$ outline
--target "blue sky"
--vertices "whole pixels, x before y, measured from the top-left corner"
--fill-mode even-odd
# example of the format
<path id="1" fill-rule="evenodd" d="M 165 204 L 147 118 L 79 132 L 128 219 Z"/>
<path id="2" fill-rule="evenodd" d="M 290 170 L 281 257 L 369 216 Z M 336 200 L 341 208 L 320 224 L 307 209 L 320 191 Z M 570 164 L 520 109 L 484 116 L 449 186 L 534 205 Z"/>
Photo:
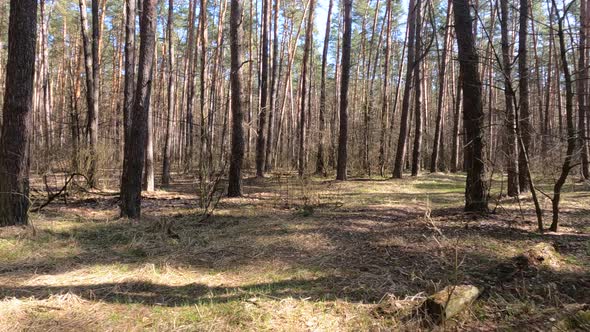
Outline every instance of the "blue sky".
<path id="1" fill-rule="evenodd" d="M 315 25 L 317 32 L 319 36 L 316 36 L 315 40 L 323 40 L 325 33 L 325 28 L 329 3 L 329 0 L 318 0 L 318 5 L 316 9 L 315 21 Z M 338 2 L 341 0 L 333 0 L 334 2 L 333 10 L 332 15 L 338 10 Z"/>
<path id="2" fill-rule="evenodd" d="M 315 36 L 315 40 L 323 41 L 325 34 L 325 28 L 329 3 L 329 0 L 317 0 L 317 5 L 315 13 L 315 26 L 318 36 Z M 332 15 L 332 19 L 334 19 L 334 14 L 338 12 L 339 4 L 340 0 L 334 0 Z M 404 9 L 408 7 L 408 0 L 401 0 L 402 6 Z M 381 0 L 380 7 L 384 6 L 385 1 L 399 1 L 397 0 Z M 369 0 L 373 4 L 375 4 L 376 0 Z M 354 2 L 359 1 L 368 1 L 366 0 L 353 0 Z"/>

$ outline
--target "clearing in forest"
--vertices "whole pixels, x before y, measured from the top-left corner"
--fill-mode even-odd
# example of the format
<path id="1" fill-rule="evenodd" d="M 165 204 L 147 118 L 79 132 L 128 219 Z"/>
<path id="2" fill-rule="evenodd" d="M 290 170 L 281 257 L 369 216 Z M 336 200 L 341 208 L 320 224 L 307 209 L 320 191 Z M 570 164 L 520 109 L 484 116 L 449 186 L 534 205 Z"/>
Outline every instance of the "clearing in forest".
<path id="1" fill-rule="evenodd" d="M 32 216 L 34 228 L 0 228 L 0 331 L 128 331 L 149 330 L 198 331 L 202 330 L 225 331 L 249 330 L 318 331 L 410 330 L 429 329 L 411 313 L 411 308 L 429 295 L 451 284 L 474 284 L 484 291 L 474 304 L 441 327 L 469 330 L 526 329 L 550 330 L 552 326 L 577 326 L 585 322 L 561 320 L 582 311 L 590 300 L 590 209 L 588 184 L 569 184 L 564 196 L 561 233 L 538 236 L 531 199 L 492 201 L 497 211 L 484 219 L 462 213 L 464 176 L 439 174 L 402 180 L 362 179 L 340 182 L 316 178 L 304 180 L 288 175 L 244 180 L 244 198 L 221 200 L 210 218 L 202 220 L 194 193 L 196 186 L 187 181 L 176 181 L 169 190 L 145 194 L 141 221 L 118 219 L 117 197 L 106 192 L 80 194 L 69 198 L 67 204 L 58 200 Z M 510 268 L 511 258 L 540 242 L 551 243 L 560 255 L 554 265 L 519 270 Z"/>

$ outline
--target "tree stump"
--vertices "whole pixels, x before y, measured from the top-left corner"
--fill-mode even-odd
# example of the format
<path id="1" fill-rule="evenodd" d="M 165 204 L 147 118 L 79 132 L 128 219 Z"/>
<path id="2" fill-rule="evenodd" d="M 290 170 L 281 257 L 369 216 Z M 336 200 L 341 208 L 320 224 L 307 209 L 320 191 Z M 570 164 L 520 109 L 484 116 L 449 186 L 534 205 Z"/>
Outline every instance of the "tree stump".
<path id="1" fill-rule="evenodd" d="M 545 266 L 553 268 L 559 268 L 561 264 L 561 260 L 560 256 L 552 245 L 548 243 L 542 242 L 530 248 L 522 254 L 521 253 L 520 257 L 526 259 L 527 265 L 530 266 Z"/>
<path id="2" fill-rule="evenodd" d="M 520 273 L 524 273 L 524 275 L 528 275 L 536 271 L 541 268 L 549 268 L 556 269 L 560 267 L 562 263 L 562 259 L 553 246 L 548 243 L 542 242 L 535 245 L 518 255 L 514 257 L 509 261 L 498 264 L 491 272 L 492 275 L 496 275 L 498 281 L 503 282 L 510 282 Z"/>
<path id="3" fill-rule="evenodd" d="M 452 285 L 454 286 L 449 286 L 433 295 L 428 298 L 423 304 L 421 308 L 422 312 L 429 321 L 435 324 L 439 324 L 459 313 L 472 303 L 480 294 L 480 290 L 476 287 L 472 285 Z"/>

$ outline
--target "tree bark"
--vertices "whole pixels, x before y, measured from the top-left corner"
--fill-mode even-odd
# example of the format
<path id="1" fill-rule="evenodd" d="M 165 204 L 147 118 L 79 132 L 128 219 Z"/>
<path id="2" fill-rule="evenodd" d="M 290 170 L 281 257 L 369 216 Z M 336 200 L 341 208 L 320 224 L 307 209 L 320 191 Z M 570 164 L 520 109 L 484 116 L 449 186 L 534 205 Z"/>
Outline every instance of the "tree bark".
<path id="1" fill-rule="evenodd" d="M 242 93 L 240 69 L 242 65 L 241 61 L 242 57 L 241 53 L 242 43 L 242 10 L 240 0 L 231 0 L 230 9 L 230 29 L 231 69 L 230 73 L 232 125 L 230 168 L 229 171 L 228 197 L 238 197 L 242 195 L 241 186 L 241 171 L 244 154 L 244 144 L 243 119 L 242 105 L 241 101 Z"/>
<path id="2" fill-rule="evenodd" d="M 551 130 L 550 123 L 551 125 L 550 114 L 550 107 L 552 87 L 553 59 L 554 30 L 553 25 L 553 21 L 551 18 L 549 21 L 549 44 L 547 72 L 547 78 L 545 92 L 545 114 L 543 118 L 542 128 L 541 130 L 542 136 L 541 157 L 544 159 L 547 155 L 549 149 L 549 145 L 551 140 L 550 134 Z M 549 8 L 550 18 L 553 14 L 553 7 Z"/>
<path id="3" fill-rule="evenodd" d="M 268 101 L 268 97 L 269 88 L 268 84 L 269 78 L 269 27 L 271 7 L 270 0 L 262 0 L 262 22 L 261 51 L 262 56 L 261 61 L 260 88 L 260 107 L 258 121 L 256 147 L 256 177 L 264 177 L 265 152 L 266 142 L 265 138 L 266 114 L 269 107 Z M 309 26 L 307 30 L 313 30 Z"/>
<path id="4" fill-rule="evenodd" d="M 518 153 L 518 148 L 516 138 L 516 122 L 515 111 L 513 106 L 513 102 L 515 97 L 511 82 L 511 69 L 512 67 L 511 50 L 508 33 L 508 25 L 509 15 L 508 0 L 500 0 L 501 24 L 502 63 L 502 70 L 504 78 L 505 112 L 505 126 L 506 134 L 504 138 L 504 155 L 508 177 L 508 185 L 507 192 L 510 197 L 518 196 L 519 192 Z"/>
<path id="5" fill-rule="evenodd" d="M 90 153 L 89 178 L 90 186 L 96 187 L 99 181 L 98 176 L 98 135 L 99 113 L 100 87 L 100 55 L 101 33 L 101 20 L 99 16 L 99 9 L 100 5 L 99 0 L 92 0 L 92 78 L 93 87 L 92 91 L 93 95 L 92 101 L 93 101 L 92 109 L 88 110 L 87 128 L 90 146 L 89 155 Z"/>
<path id="6" fill-rule="evenodd" d="M 442 55 L 439 78 L 439 87 L 437 105 L 437 112 L 435 124 L 435 131 L 431 159 L 430 172 L 436 172 L 439 166 L 439 150 L 442 146 L 443 132 L 443 127 L 444 117 L 443 113 L 444 107 L 444 98 L 446 91 L 446 74 L 448 46 L 450 37 L 452 5 L 452 0 L 449 0 L 447 6 L 447 17 L 445 27 L 445 31 L 443 44 Z"/>
<path id="7" fill-rule="evenodd" d="M 33 105 L 35 54 L 37 26 L 37 0 L 10 0 L 10 7 L 8 37 L 8 49 L 3 110 L 2 117 L 2 129 L 0 137 L 0 226 L 21 225 L 28 224 L 29 196 L 29 143 L 30 117 Z"/>
<path id="8" fill-rule="evenodd" d="M 385 161 L 386 143 L 386 133 L 388 120 L 389 106 L 389 77 L 390 67 L 391 45 L 391 18 L 392 14 L 391 5 L 391 1 L 386 1 L 386 7 L 385 18 L 386 22 L 385 39 L 385 51 L 383 63 L 384 68 L 382 93 L 381 100 L 381 118 L 380 116 L 381 124 L 380 133 L 379 156 L 379 171 L 381 176 L 384 176 L 386 160 Z"/>
<path id="9" fill-rule="evenodd" d="M 186 86 L 187 93 L 186 110 L 185 147 L 185 153 L 184 167 L 185 171 L 189 171 L 192 167 L 192 162 L 194 151 L 194 139 L 193 135 L 194 125 L 193 120 L 194 116 L 193 111 L 194 106 L 195 82 L 195 70 L 194 66 L 195 58 L 195 31 L 195 26 L 196 4 L 197 0 L 189 0 L 189 6 L 191 7 L 189 17 L 189 24 L 187 52 L 188 64 L 187 72 L 188 74 Z"/>
<path id="10" fill-rule="evenodd" d="M 154 60 L 155 46 L 156 14 L 156 6 L 157 0 L 145 0 L 142 9 L 142 17 L 140 23 L 140 44 L 138 70 L 138 79 L 132 116 L 130 140 L 125 143 L 135 148 L 126 149 L 127 157 L 126 171 L 124 171 L 127 176 L 122 179 L 121 186 L 121 217 L 139 218 L 141 211 L 141 196 L 142 174 L 145 155 L 145 151 L 144 147 L 146 143 L 147 135 L 149 103 L 149 93 L 151 89 Z"/>
<path id="11" fill-rule="evenodd" d="M 469 0 L 453 0 L 456 37 L 458 45 L 460 68 L 462 80 L 463 100 L 463 114 L 465 133 L 465 140 L 469 143 L 464 146 L 465 162 L 467 174 L 465 194 L 465 211 L 470 212 L 486 213 L 488 209 L 488 189 L 485 180 L 484 148 L 485 144 L 483 136 L 484 115 L 482 101 L 482 87 L 478 70 L 479 58 L 476 48 L 472 25 L 473 20 L 470 13 Z"/>
<path id="12" fill-rule="evenodd" d="M 210 159 L 209 156 L 210 148 L 206 124 L 206 109 L 208 104 L 206 88 L 208 84 L 207 57 L 208 37 L 208 23 L 207 10 L 208 0 L 200 0 L 200 43 L 201 48 L 200 61 L 200 132 L 199 169 L 201 182 L 205 177 L 205 166 Z M 207 165 L 207 173 L 211 171 L 209 168 L 213 165 Z"/>
<path id="13" fill-rule="evenodd" d="M 527 161 L 526 152 L 530 151 L 531 135 L 531 116 L 529 106 L 529 78 L 528 57 L 527 46 L 528 34 L 527 30 L 528 26 L 529 4 L 529 0 L 520 0 L 519 19 L 519 44 L 518 53 L 519 89 L 519 133 L 521 136 L 524 149 L 520 149 L 519 154 L 519 166 L 524 165 Z M 519 167 L 519 186 L 521 191 L 525 192 L 529 191 L 528 170 L 523 167 Z"/>
<path id="14" fill-rule="evenodd" d="M 166 130 L 164 144 L 163 158 L 162 181 L 162 186 L 169 186 L 170 183 L 171 145 L 172 118 L 175 111 L 176 95 L 176 78 L 174 74 L 175 72 L 174 33 L 174 0 L 169 0 L 168 17 L 168 66 L 169 75 L 168 80 L 168 106 L 166 122 Z"/>
<path id="15" fill-rule="evenodd" d="M 407 66 L 405 78 L 404 95 L 403 95 L 399 135 L 394 165 L 393 176 L 395 178 L 402 178 L 402 175 L 405 162 L 406 148 L 408 136 L 408 121 L 410 110 L 410 97 L 412 86 L 413 75 L 415 63 L 415 46 L 416 24 L 416 4 L 415 0 L 409 0 L 408 23 L 409 24 L 407 48 L 408 49 L 407 62 Z"/>
<path id="16" fill-rule="evenodd" d="M 278 29 L 279 20 L 280 0 L 275 0 L 274 5 L 273 28 L 273 41 L 272 56 L 271 77 L 269 111 L 268 125 L 267 134 L 265 156 L 265 171 L 270 171 L 272 164 L 272 153 L 274 121 L 273 119 L 277 110 L 278 88 L 279 84 L 278 80 L 280 73 L 278 73 L 279 47 L 279 27 Z"/>
<path id="17" fill-rule="evenodd" d="M 98 139 L 97 128 L 97 118 L 98 106 L 97 95 L 94 90 L 96 86 L 94 82 L 95 77 L 94 72 L 95 67 L 94 54 L 95 46 L 94 40 L 91 45 L 87 31 L 88 27 L 86 0 L 79 0 L 81 27 L 81 33 L 83 41 L 83 46 L 85 62 L 86 82 L 87 119 L 86 130 L 89 152 L 90 166 L 88 170 L 88 179 L 91 186 L 95 186 L 97 181 L 96 174 L 96 168 L 97 164 L 96 157 L 96 144 Z M 94 35 L 94 22 L 99 20 L 93 18 L 93 37 Z M 94 7 L 97 0 L 93 0 L 93 15 L 94 13 Z"/>
<path id="18" fill-rule="evenodd" d="M 560 175 L 554 186 L 553 192 L 552 207 L 553 216 L 550 231 L 556 232 L 558 228 L 559 216 L 559 207 L 561 195 L 561 190 L 571 170 L 573 155 L 575 149 L 577 136 L 574 128 L 573 109 L 573 97 L 574 99 L 572 79 L 568 63 L 567 54 L 563 25 L 563 21 L 566 16 L 569 7 L 566 7 L 562 17 L 559 16 L 555 0 L 551 0 L 558 19 L 558 28 L 557 32 L 559 40 L 561 64 L 564 75 L 566 95 L 566 115 L 567 137 L 567 148 L 566 155 L 564 159 Z"/>
<path id="19" fill-rule="evenodd" d="M 588 25 L 587 0 L 580 0 L 580 27 L 578 49 L 579 60 L 578 65 L 577 91 L 578 103 L 578 139 L 580 147 L 581 171 L 583 179 L 590 179 L 589 153 L 586 132 L 586 115 L 588 111 L 588 72 L 586 55 L 588 46 L 587 37 Z"/>
<path id="20" fill-rule="evenodd" d="M 124 89 L 123 115 L 124 139 L 124 146 L 123 171 L 127 162 L 126 156 L 129 154 L 124 149 L 131 147 L 126 143 L 130 140 L 131 118 L 131 111 L 133 106 L 134 98 L 135 70 L 135 36 L 136 24 L 135 20 L 136 14 L 136 1 L 132 0 L 126 0 L 125 3 L 125 23 L 125 66 Z M 123 173 L 123 177 L 125 177 L 126 173 Z"/>
<path id="21" fill-rule="evenodd" d="M 414 140 L 412 154 L 411 176 L 417 176 L 419 172 L 421 159 L 422 131 L 423 124 L 422 113 L 423 104 L 422 97 L 422 79 L 421 75 L 422 59 L 422 37 L 421 33 L 422 27 L 422 0 L 417 0 L 416 7 L 416 33 L 415 46 L 417 58 L 414 67 L 414 110 L 415 118 L 414 125 L 415 123 Z"/>
<path id="22" fill-rule="evenodd" d="M 308 99 L 307 92 L 308 64 L 312 45 L 313 23 L 315 0 L 310 0 L 309 11 L 306 28 L 304 50 L 302 62 L 300 104 L 299 139 L 298 162 L 298 176 L 303 177 L 305 170 L 305 155 L 306 115 L 307 97 Z"/>
<path id="23" fill-rule="evenodd" d="M 318 146 L 316 166 L 316 174 L 321 175 L 326 175 L 324 151 L 325 116 L 327 105 L 326 106 L 327 100 L 326 78 L 327 70 L 327 62 L 329 46 L 331 23 L 331 17 L 333 5 L 333 0 L 329 0 L 324 41 L 322 56 L 320 88 L 319 122 L 319 128 Z"/>
<path id="24" fill-rule="evenodd" d="M 347 181 L 347 151 L 348 129 L 348 93 L 350 76 L 352 36 L 352 0 L 344 0 L 344 6 L 343 17 L 344 25 L 342 49 L 340 100 L 340 127 L 338 145 L 337 174 L 336 180 Z"/>

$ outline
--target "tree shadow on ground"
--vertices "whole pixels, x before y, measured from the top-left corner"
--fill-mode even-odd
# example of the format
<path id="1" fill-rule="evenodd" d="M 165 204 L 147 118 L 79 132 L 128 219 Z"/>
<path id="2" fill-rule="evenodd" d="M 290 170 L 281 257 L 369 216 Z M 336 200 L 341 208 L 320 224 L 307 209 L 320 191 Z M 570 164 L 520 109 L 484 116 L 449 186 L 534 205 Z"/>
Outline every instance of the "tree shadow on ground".
<path id="1" fill-rule="evenodd" d="M 229 216 L 218 216 L 205 223 L 196 223 L 193 211 L 171 221 L 171 229 L 178 238 L 172 237 L 158 219 L 139 222 L 86 220 L 69 229 L 44 228 L 39 231 L 51 241 L 70 241 L 79 251 L 66 255 L 39 259 L 25 262 L 19 261 L 0 267 L 0 275 L 7 277 L 29 277 L 67 272 L 96 265 L 121 264 L 140 266 L 147 264 L 166 264 L 205 272 L 235 271 L 244 268 L 256 268 L 278 261 L 294 269 L 319 272 L 317 278 L 299 278 L 229 287 L 212 287 L 197 283 L 173 286 L 139 280 L 83 285 L 43 286 L 20 286 L 0 285 L 0 297 L 45 298 L 52 294 L 73 293 L 90 300 L 139 303 L 170 306 L 244 300 L 256 293 L 276 298 L 344 299 L 348 301 L 371 303 L 378 302 L 387 292 L 402 297 L 433 291 L 451 283 L 470 282 L 487 289 L 517 289 L 524 280 L 542 297 L 549 283 L 555 284 L 558 290 L 577 300 L 590 299 L 587 269 L 583 271 L 544 271 L 538 276 L 498 285 L 493 268 L 506 261 L 504 253 L 478 247 L 492 241 L 502 250 L 501 246 L 546 241 L 554 238 L 518 228 L 512 229 L 496 220 L 479 219 L 463 214 L 456 208 L 438 207 L 436 202 L 431 214 L 445 222 L 431 222 L 424 216 L 426 212 L 413 206 L 405 208 L 371 205 L 337 209 L 320 209 L 308 217 L 294 215 L 292 211 L 265 207 L 270 211 L 253 218 L 233 209 Z M 391 192 L 377 195 L 378 200 L 397 195 L 404 201 L 411 201 L 413 194 L 424 199 L 428 194 L 420 193 L 402 194 Z M 564 235 L 558 238 L 574 244 L 586 244 L 587 236 Z M 361 196 L 338 193 L 339 197 L 354 200 Z"/>
<path id="2" fill-rule="evenodd" d="M 74 294 L 86 300 L 174 307 L 206 303 L 210 304 L 240 301 L 247 301 L 253 297 L 264 297 L 277 300 L 288 298 L 303 299 L 314 301 L 344 300 L 348 302 L 373 303 L 379 302 L 384 295 L 383 288 L 371 289 L 376 283 L 387 283 L 388 292 L 402 298 L 423 292 L 430 293 L 440 289 L 449 284 L 464 283 L 474 284 L 484 291 L 484 298 L 494 292 L 499 292 L 517 297 L 533 298 L 546 296 L 547 292 L 558 291 L 573 301 L 583 302 L 590 298 L 590 277 L 586 273 L 545 269 L 527 271 L 527 275 L 517 275 L 513 280 L 505 281 L 494 267 L 503 262 L 494 257 L 487 257 L 466 253 L 463 261 L 465 266 L 459 267 L 458 272 L 450 272 L 453 267 L 433 264 L 431 269 L 423 265 L 410 276 L 408 266 L 404 266 L 405 272 L 398 268 L 386 269 L 375 267 L 372 275 L 370 267 L 363 267 L 364 279 L 344 275 L 340 276 L 332 275 L 310 279 L 299 278 L 229 287 L 219 286 L 213 287 L 198 283 L 192 283 L 174 286 L 139 280 L 125 280 L 118 282 L 48 286 L 14 286 L 0 285 L 0 300 L 10 298 L 43 300 L 55 295 Z M 415 268 L 425 263 L 418 257 L 431 256 L 416 252 L 412 253 L 399 250 L 398 254 L 410 257 L 416 261 Z M 401 284 L 407 283 L 409 278 L 414 278 L 412 287 L 402 290 Z M 474 268 L 485 261 L 485 269 Z"/>

